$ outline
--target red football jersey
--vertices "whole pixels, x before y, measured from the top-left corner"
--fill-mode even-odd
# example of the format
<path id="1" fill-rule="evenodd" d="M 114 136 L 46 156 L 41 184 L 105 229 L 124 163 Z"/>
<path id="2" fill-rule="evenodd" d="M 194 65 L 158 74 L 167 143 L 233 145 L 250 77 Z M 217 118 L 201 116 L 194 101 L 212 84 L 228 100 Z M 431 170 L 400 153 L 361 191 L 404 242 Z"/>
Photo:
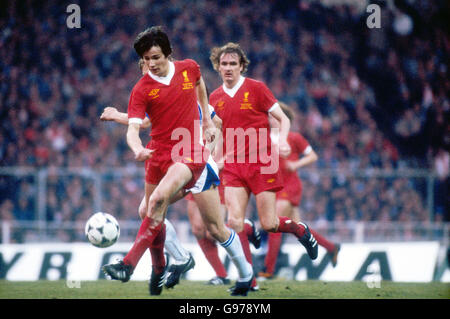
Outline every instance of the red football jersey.
<path id="1" fill-rule="evenodd" d="M 144 75 L 137 83 L 132 90 L 129 101 L 128 110 L 128 118 L 133 120 L 138 119 L 144 119 L 147 113 L 152 123 L 150 136 L 153 142 L 169 146 L 178 143 L 180 140 L 172 140 L 171 137 L 173 131 L 178 128 L 187 129 L 191 135 L 191 144 L 198 144 L 198 137 L 195 141 L 195 127 L 198 133 L 199 121 L 199 113 L 197 105 L 196 84 L 201 76 L 199 65 L 193 60 L 187 59 L 180 61 L 170 62 L 169 73 L 165 78 L 159 78 L 149 73 Z"/>
<path id="2" fill-rule="evenodd" d="M 270 128 L 268 120 L 268 113 L 277 101 L 271 92 L 264 83 L 250 78 L 241 77 L 239 81 L 233 89 L 229 90 L 223 85 L 216 89 L 210 96 L 210 103 L 214 108 L 216 113 L 223 120 L 223 149 L 226 153 L 225 164 L 232 154 L 234 162 L 239 162 L 237 156 L 245 154 L 245 163 L 256 154 L 258 163 L 261 160 L 260 155 L 271 155 L 270 140 Z M 238 135 L 245 135 L 245 143 L 240 144 Z M 231 149 L 232 142 L 235 146 Z M 230 147 L 226 147 L 229 142 Z M 261 134 L 265 131 L 266 134 Z"/>
<path id="3" fill-rule="evenodd" d="M 297 171 L 290 171 L 286 169 L 286 161 L 296 161 L 303 155 L 306 150 L 310 145 L 306 139 L 299 133 L 295 132 L 289 132 L 288 137 L 288 143 L 291 147 L 291 151 L 290 155 L 286 158 L 280 157 L 280 166 L 284 181 L 287 185 L 291 179 L 299 179 Z"/>

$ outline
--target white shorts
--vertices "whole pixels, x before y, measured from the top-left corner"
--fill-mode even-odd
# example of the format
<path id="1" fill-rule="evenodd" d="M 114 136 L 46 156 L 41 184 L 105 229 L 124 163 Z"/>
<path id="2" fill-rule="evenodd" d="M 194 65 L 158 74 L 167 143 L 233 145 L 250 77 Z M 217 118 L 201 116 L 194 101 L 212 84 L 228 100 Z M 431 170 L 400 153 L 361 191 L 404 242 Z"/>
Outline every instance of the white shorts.
<path id="1" fill-rule="evenodd" d="M 218 186 L 220 183 L 218 166 L 213 159 L 211 155 L 210 155 L 207 162 L 205 167 L 200 176 L 197 180 L 195 184 L 192 188 L 188 189 L 192 194 L 200 193 L 209 189 L 213 185 Z"/>

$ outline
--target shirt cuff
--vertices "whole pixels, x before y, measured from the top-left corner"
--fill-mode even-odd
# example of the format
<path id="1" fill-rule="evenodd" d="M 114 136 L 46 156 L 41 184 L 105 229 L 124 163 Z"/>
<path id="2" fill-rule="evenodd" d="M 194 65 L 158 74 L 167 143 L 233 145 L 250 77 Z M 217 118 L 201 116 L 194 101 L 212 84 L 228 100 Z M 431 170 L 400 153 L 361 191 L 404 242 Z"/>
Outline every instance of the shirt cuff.
<path id="1" fill-rule="evenodd" d="M 143 124 L 143 120 L 139 118 L 129 118 L 128 123 L 129 124 L 137 124 L 141 125 Z"/>
<path id="2" fill-rule="evenodd" d="M 271 112 L 278 107 L 279 107 L 279 106 L 278 102 L 276 102 L 269 108 L 268 112 L 270 113 Z"/>

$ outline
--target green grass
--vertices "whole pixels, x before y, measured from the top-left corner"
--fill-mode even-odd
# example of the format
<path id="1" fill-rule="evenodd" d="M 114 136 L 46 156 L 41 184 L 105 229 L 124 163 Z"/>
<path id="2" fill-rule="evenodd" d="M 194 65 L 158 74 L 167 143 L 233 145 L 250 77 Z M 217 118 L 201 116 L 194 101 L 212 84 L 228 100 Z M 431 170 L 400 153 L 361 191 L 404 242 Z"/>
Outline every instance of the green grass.
<path id="1" fill-rule="evenodd" d="M 69 288 L 64 280 L 51 281 L 19 282 L 0 280 L 0 299 L 131 299 L 146 299 L 150 298 L 161 299 L 227 299 L 231 297 L 226 290 L 229 286 L 207 286 L 202 282 L 188 281 L 184 280 L 172 290 L 164 289 L 162 294 L 156 297 L 149 295 L 147 282 L 137 281 L 131 281 L 127 283 L 106 280 L 92 281 L 82 281 L 79 288 Z M 383 281 L 380 288 L 368 288 L 365 282 L 356 281 L 350 282 L 298 281 L 289 281 L 281 279 L 265 281 L 259 282 L 260 291 L 249 293 L 248 299 L 450 299 L 450 284 L 437 282 L 425 283 L 400 283 Z"/>

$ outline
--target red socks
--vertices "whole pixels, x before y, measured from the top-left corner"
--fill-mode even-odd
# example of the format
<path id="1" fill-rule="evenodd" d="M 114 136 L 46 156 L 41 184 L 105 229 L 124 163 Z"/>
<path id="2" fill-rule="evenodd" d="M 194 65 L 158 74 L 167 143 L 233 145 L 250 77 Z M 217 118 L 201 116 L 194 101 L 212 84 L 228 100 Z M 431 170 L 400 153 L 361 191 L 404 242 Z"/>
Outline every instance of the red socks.
<path id="1" fill-rule="evenodd" d="M 147 248 L 150 248 L 152 260 L 152 265 L 157 273 L 161 272 L 165 266 L 164 246 L 165 238 L 165 226 L 164 222 L 153 228 L 150 228 L 151 220 L 149 217 L 145 217 L 141 224 L 133 246 L 123 260 L 125 264 L 130 265 L 135 268 Z"/>
<path id="2" fill-rule="evenodd" d="M 251 235 L 252 235 L 253 231 L 253 230 L 252 226 L 247 223 L 244 222 L 244 231 L 247 236 L 247 237 Z"/>
<path id="3" fill-rule="evenodd" d="M 164 252 L 164 248 L 166 233 L 166 228 L 164 222 L 163 222 L 158 226 L 158 228 L 161 224 L 162 226 L 158 234 L 155 236 L 153 241 L 150 246 L 150 250 L 152 262 L 153 271 L 155 271 L 155 273 L 161 273 L 164 269 L 166 265 L 165 257 Z"/>
<path id="4" fill-rule="evenodd" d="M 286 233 L 290 233 L 295 234 L 298 238 L 302 237 L 305 233 L 305 227 L 294 222 L 294 221 L 287 217 L 283 216 L 279 216 L 279 224 L 277 232 Z"/>
<path id="5" fill-rule="evenodd" d="M 250 249 L 250 245 L 248 239 L 248 235 L 252 233 L 252 231 L 253 231 L 251 226 L 245 223 L 244 224 L 244 230 L 239 233 L 238 233 L 245 256 L 247 261 L 253 266 L 251 250 Z M 256 277 L 254 277 L 252 281 L 251 287 L 255 287 L 257 286 Z"/>
<path id="6" fill-rule="evenodd" d="M 305 234 L 305 227 L 284 216 L 279 217 L 279 225 L 278 229 L 276 233 L 268 233 L 268 248 L 265 260 L 266 273 L 274 274 L 276 263 L 280 248 L 282 240 L 282 233 L 291 233 L 295 234 L 299 238 Z M 317 241 L 319 245 L 323 246 L 326 250 L 330 252 L 335 249 L 335 245 L 313 230 L 309 228 L 310 231 Z"/>
<path id="7" fill-rule="evenodd" d="M 329 252 L 330 252 L 334 251 L 335 247 L 335 245 L 331 242 L 326 239 L 321 235 L 315 231 L 310 228 L 309 229 L 311 233 L 315 238 L 316 239 L 318 244 L 323 247 Z"/>
<path id="8" fill-rule="evenodd" d="M 213 241 L 205 237 L 206 238 L 197 239 L 197 241 L 205 256 L 208 261 L 214 270 L 217 276 L 219 277 L 226 278 L 227 276 L 227 272 L 224 266 L 219 257 L 218 250 L 218 248 L 215 241 Z"/>
<path id="9" fill-rule="evenodd" d="M 279 225 L 276 233 L 268 233 L 268 248 L 267 253 L 265 259 L 265 272 L 270 274 L 274 274 L 275 269 L 278 256 L 282 240 L 282 233 L 290 233 L 294 234 L 298 239 L 305 234 L 305 230 L 304 226 L 298 224 L 289 218 L 284 216 L 279 216 Z"/>
<path id="10" fill-rule="evenodd" d="M 279 233 L 268 233 L 268 246 L 266 255 L 264 263 L 265 263 L 265 272 L 267 273 L 274 274 L 277 260 L 282 240 L 282 233 L 278 232 Z"/>

